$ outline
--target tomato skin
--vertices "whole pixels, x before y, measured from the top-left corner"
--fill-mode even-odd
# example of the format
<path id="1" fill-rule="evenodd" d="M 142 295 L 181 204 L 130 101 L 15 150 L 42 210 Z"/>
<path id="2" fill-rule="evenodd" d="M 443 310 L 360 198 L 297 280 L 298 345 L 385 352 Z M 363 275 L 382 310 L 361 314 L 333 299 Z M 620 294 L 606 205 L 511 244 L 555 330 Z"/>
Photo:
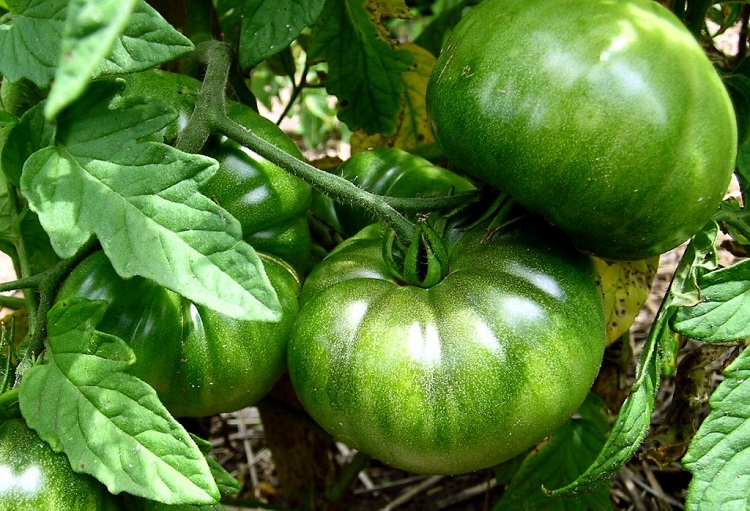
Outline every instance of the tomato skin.
<path id="1" fill-rule="evenodd" d="M 253 404 L 267 393 L 285 370 L 287 338 L 297 313 L 298 280 L 293 270 L 279 259 L 263 256 L 264 266 L 282 304 L 282 319 L 276 323 L 237 320 L 196 304 L 150 280 L 139 277 L 123 280 L 116 273 L 103 252 L 96 252 L 77 266 L 63 284 L 58 294 L 58 300 L 73 296 L 108 302 L 108 310 L 96 329 L 120 337 L 133 348 L 137 360 L 129 370 L 154 388 L 167 409 L 175 416 L 198 417 L 237 410 Z"/>
<path id="2" fill-rule="evenodd" d="M 95 511 L 115 509 L 112 496 L 107 492 L 106 488 L 91 476 L 74 472 L 65 454 L 57 453 L 20 419 L 11 419 L 0 424 L 0 509 L 11 511 Z"/>
<path id="3" fill-rule="evenodd" d="M 573 0 L 488 0 L 475 7 L 456 27 L 431 76 L 427 93 L 427 108 L 437 140 L 450 159 L 465 172 L 511 194 L 515 200 L 567 232 L 579 247 L 607 259 L 640 259 L 663 253 L 688 239 L 708 221 L 727 190 L 736 157 L 737 131 L 733 108 L 723 84 L 698 43 L 673 14 L 653 0 L 594 1 L 584 3 Z"/>
<path id="4" fill-rule="evenodd" d="M 201 184 L 199 190 L 224 208 L 242 224 L 244 240 L 258 250 L 277 256 L 292 264 L 299 271 L 304 271 L 308 263 L 311 244 L 311 236 L 306 217 L 312 194 L 310 186 L 234 141 L 221 137 L 212 137 L 201 152 L 217 160 L 221 167 L 209 180 Z M 178 118 L 164 131 L 165 143 L 174 144 L 192 112 L 201 82 L 187 76 L 163 71 L 153 70 L 125 76 L 126 94 L 134 97 L 141 96 L 164 101 L 177 110 Z M 280 128 L 245 105 L 229 101 L 227 105 L 227 115 L 239 124 L 297 158 L 304 158 L 297 146 Z"/>
<path id="5" fill-rule="evenodd" d="M 492 466 L 521 453 L 568 420 L 584 400 L 598 372 L 604 349 L 604 311 L 590 258 L 574 250 L 563 237 L 538 220 L 525 220 L 482 243 L 483 228 L 456 236 L 450 243 L 450 274 L 438 284 L 426 290 L 394 281 L 382 256 L 382 227 L 376 223 L 340 245 L 312 270 L 303 287 L 300 313 L 289 344 L 289 373 L 298 396 L 312 418 L 336 438 L 394 467 L 420 473 L 456 474 Z"/>

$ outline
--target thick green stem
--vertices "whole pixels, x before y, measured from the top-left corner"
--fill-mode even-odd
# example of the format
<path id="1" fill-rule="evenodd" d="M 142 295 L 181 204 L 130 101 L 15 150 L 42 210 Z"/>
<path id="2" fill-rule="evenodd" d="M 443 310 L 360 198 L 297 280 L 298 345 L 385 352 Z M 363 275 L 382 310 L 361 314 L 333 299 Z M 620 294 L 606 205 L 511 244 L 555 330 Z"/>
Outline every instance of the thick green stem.
<path id="1" fill-rule="evenodd" d="M 417 213 L 425 211 L 436 211 L 453 209 L 465 205 L 470 202 L 477 200 L 479 196 L 478 192 L 466 192 L 450 196 L 434 197 L 404 198 L 385 196 L 379 196 L 388 204 L 395 209 L 403 213 Z"/>
<path id="2" fill-rule="evenodd" d="M 195 110 L 186 128 L 178 141 L 177 148 L 189 152 L 195 152 L 200 149 L 211 132 L 217 132 L 245 146 L 264 158 L 303 180 L 315 188 L 339 202 L 354 203 L 366 209 L 391 226 L 400 240 L 407 244 L 411 239 L 415 228 L 413 224 L 391 206 L 381 197 L 361 189 L 346 179 L 320 170 L 307 163 L 292 156 L 233 121 L 226 114 L 224 94 L 228 75 L 232 60 L 231 50 L 226 45 L 216 42 L 208 43 L 201 49 L 204 60 L 207 64 L 206 75 L 197 99 Z"/>
<path id="3" fill-rule="evenodd" d="M 414 225 L 389 204 L 382 197 L 363 190 L 344 178 L 320 170 L 290 155 L 224 116 L 224 118 L 217 120 L 215 127 L 220 133 L 247 147 L 261 156 L 310 184 L 310 185 L 339 202 L 354 203 L 369 211 L 388 224 L 396 233 L 398 239 L 408 244 L 414 230 Z"/>

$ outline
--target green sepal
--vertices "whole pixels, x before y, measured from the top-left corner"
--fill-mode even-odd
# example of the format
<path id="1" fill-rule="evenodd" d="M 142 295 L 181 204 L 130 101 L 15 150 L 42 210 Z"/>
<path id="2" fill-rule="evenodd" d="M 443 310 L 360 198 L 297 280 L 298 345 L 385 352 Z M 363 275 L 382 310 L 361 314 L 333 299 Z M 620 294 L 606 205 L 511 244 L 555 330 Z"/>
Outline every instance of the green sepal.
<path id="1" fill-rule="evenodd" d="M 448 252 L 440 235 L 424 220 L 420 220 L 417 224 L 411 242 L 405 247 L 400 245 L 392 231 L 384 238 L 383 253 L 384 260 L 388 262 L 390 269 L 396 278 L 408 284 L 424 288 L 428 288 L 437 284 L 447 275 L 449 268 Z"/>

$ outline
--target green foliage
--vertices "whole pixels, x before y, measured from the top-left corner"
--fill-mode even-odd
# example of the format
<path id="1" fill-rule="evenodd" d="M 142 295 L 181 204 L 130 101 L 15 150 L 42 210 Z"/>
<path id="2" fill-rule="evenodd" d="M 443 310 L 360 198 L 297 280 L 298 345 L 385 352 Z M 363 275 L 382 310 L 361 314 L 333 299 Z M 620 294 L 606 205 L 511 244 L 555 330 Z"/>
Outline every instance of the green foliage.
<path id="1" fill-rule="evenodd" d="M 715 391 L 710 400 L 711 412 L 701 427 L 683 460 L 683 464 L 693 475 L 688 492 L 687 509 L 694 510 L 702 509 L 743 510 L 747 509 L 747 480 L 750 475 L 748 455 L 750 444 L 750 410 L 747 405 L 750 400 L 750 351 L 745 350 L 724 372 L 724 380 Z"/>
<path id="2" fill-rule="evenodd" d="M 217 170 L 216 161 L 197 155 L 190 155 L 154 141 L 142 142 L 163 128 L 174 119 L 175 113 L 165 104 L 128 102 L 120 104 L 113 98 L 118 87 L 109 81 L 92 84 L 77 113 L 59 118 L 53 141 L 33 153 L 24 163 L 21 189 L 49 235 L 56 253 L 63 258 L 72 257 L 95 233 L 119 275 L 125 278 L 138 275 L 150 278 L 200 303 L 225 310 L 229 316 L 249 319 L 255 317 L 273 320 L 278 317 L 279 306 L 274 291 L 259 269 L 261 263 L 252 247 L 243 242 L 239 223 L 208 198 L 198 192 L 197 187 Z"/>
<path id="3" fill-rule="evenodd" d="M 410 55 L 382 39 L 362 0 L 328 0 L 319 20 L 313 30 L 313 38 L 309 49 L 310 59 L 325 59 L 328 63 L 326 88 L 332 94 L 336 95 L 339 101 L 339 116 L 352 130 L 361 128 L 368 132 L 390 134 L 396 130 L 395 117 L 400 107 L 400 95 L 404 88 L 400 73 L 407 70 L 412 61 Z M 353 75 L 359 79 L 350 79 Z"/>
<path id="4" fill-rule="evenodd" d="M 63 451 L 68 455 L 74 470 L 92 474 L 115 493 L 124 492 L 168 503 L 212 503 L 219 499 L 219 491 L 201 452 L 184 430 L 169 414 L 159 401 L 153 389 L 125 371 L 134 361 L 132 350 L 119 338 L 97 332 L 94 328 L 105 312 L 105 304 L 81 299 L 62 301 L 50 311 L 47 363 L 33 367 L 25 373 L 20 389 L 21 410 L 28 424 L 57 452 Z"/>

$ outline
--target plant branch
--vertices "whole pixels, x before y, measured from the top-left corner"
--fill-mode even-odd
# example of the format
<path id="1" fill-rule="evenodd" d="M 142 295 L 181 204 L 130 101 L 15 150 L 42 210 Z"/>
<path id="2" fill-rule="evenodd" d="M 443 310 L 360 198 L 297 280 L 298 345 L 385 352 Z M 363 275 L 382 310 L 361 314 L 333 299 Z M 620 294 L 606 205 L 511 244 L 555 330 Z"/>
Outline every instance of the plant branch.
<path id="1" fill-rule="evenodd" d="M 206 74 L 196 102 L 195 110 L 178 141 L 177 148 L 189 152 L 198 152 L 212 131 L 221 134 L 243 145 L 274 164 L 305 181 L 315 188 L 337 201 L 355 203 L 369 211 L 392 227 L 399 239 L 406 243 L 411 240 L 415 226 L 381 197 L 363 190 L 344 178 L 323 171 L 287 153 L 230 119 L 226 114 L 226 106 L 224 93 L 232 59 L 231 49 L 227 45 L 217 42 L 203 44 L 201 49 L 204 60 L 207 64 Z"/>
<path id="2" fill-rule="evenodd" d="M 364 453 L 357 451 L 353 458 L 345 468 L 341 476 L 326 492 L 326 499 L 332 503 L 336 503 L 342 500 L 358 476 L 361 471 L 365 469 L 371 460 L 370 456 Z"/>
<path id="3" fill-rule="evenodd" d="M 23 308 L 27 305 L 26 299 L 14 296 L 0 295 L 0 307 L 6 308 L 14 310 L 18 310 Z"/>
<path id="4" fill-rule="evenodd" d="M 305 62 L 300 79 L 299 83 L 293 83 L 293 89 L 290 98 L 283 111 L 279 116 L 276 122 L 279 126 L 285 117 L 286 117 L 293 106 L 302 90 L 307 86 L 307 74 L 309 70 L 309 65 L 306 59 Z"/>
<path id="5" fill-rule="evenodd" d="M 43 348 L 47 330 L 47 314 L 54 304 L 56 295 L 59 287 L 62 282 L 75 267 L 99 245 L 97 239 L 90 239 L 73 257 L 59 261 L 56 265 L 35 276 L 38 280 L 39 305 L 36 316 L 33 320 L 29 318 L 31 329 L 30 334 L 31 338 L 24 359 L 31 360 L 37 357 Z M 22 360 L 21 367 L 25 367 Z"/>

